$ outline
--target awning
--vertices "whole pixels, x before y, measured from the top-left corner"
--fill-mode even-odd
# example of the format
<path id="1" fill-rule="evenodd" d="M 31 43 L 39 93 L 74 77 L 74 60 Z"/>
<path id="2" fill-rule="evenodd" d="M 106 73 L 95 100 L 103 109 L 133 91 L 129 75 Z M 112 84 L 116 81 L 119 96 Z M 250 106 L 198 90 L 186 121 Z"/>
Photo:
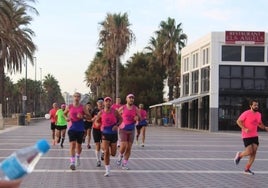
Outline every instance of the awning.
<path id="1" fill-rule="evenodd" d="M 202 94 L 198 95 L 188 96 L 175 99 L 171 101 L 168 102 L 174 104 L 179 104 L 185 102 L 191 101 L 196 99 L 201 98 L 208 95 L 207 92 L 206 94 Z"/>
<path id="2" fill-rule="evenodd" d="M 167 102 L 154 105 L 150 106 L 149 108 L 157 107 L 162 106 L 177 104 L 183 103 L 184 102 L 188 102 L 196 99 L 201 98 L 205 96 L 206 96 L 210 95 L 207 93 L 205 94 L 195 95 L 183 97 L 178 98 Z"/>

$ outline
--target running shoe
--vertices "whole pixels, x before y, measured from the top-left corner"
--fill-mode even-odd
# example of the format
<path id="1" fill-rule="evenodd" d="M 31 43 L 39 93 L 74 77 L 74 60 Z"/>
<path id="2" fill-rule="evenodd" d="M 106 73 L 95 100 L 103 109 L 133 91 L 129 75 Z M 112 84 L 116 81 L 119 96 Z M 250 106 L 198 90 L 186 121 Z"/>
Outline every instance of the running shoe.
<path id="1" fill-rule="evenodd" d="M 110 171 L 106 171 L 104 175 L 106 177 L 108 177 L 110 173 Z"/>
<path id="2" fill-rule="evenodd" d="M 144 147 L 144 143 L 143 144 L 142 142 L 141 147 Z"/>
<path id="3" fill-rule="evenodd" d="M 244 174 L 250 175 L 254 175 L 254 171 L 253 173 L 250 169 L 248 169 L 244 171 Z"/>
<path id="4" fill-rule="evenodd" d="M 137 140 L 136 143 L 137 147 L 139 144 L 139 142 Z"/>
<path id="5" fill-rule="evenodd" d="M 60 146 L 62 147 L 60 148 L 64 148 L 64 147 L 62 142 Z"/>
<path id="6" fill-rule="evenodd" d="M 80 166 L 80 157 L 75 156 L 77 157 L 75 159 L 77 160 L 75 162 L 76 166 Z"/>
<path id="7" fill-rule="evenodd" d="M 87 148 L 90 149 L 91 149 L 91 147 L 88 143 Z"/>
<path id="8" fill-rule="evenodd" d="M 70 168 L 71 170 L 75 170 L 76 168 L 75 163 L 71 162 L 73 163 L 70 163 Z"/>
<path id="9" fill-rule="evenodd" d="M 239 164 L 241 157 L 239 157 L 240 152 L 237 152 L 235 158 L 234 157 L 234 162 L 237 166 Z"/>
<path id="10" fill-rule="evenodd" d="M 123 156 L 122 158 L 120 155 L 120 157 L 116 162 L 117 165 L 120 166 L 121 166 Z"/>
<path id="11" fill-rule="evenodd" d="M 127 164 L 122 164 L 122 169 L 125 170 L 129 170 L 129 168 Z"/>
<path id="12" fill-rule="evenodd" d="M 102 152 L 101 155 L 101 159 L 103 162 L 104 158 L 104 152 Z"/>
<path id="13" fill-rule="evenodd" d="M 99 167 L 101 167 L 101 161 L 97 161 L 97 162 L 96 166 Z"/>

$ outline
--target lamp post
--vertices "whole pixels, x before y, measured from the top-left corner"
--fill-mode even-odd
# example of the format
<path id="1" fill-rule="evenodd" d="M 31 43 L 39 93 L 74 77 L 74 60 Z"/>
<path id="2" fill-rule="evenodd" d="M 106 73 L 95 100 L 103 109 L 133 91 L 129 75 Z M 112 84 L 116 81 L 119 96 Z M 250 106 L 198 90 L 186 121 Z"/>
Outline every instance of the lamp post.
<path id="1" fill-rule="evenodd" d="M 34 95 L 34 110 L 33 115 L 36 116 L 36 87 L 33 89 L 35 90 Z M 35 80 L 34 85 L 36 85 L 36 74 L 37 70 L 36 72 L 37 68 L 37 59 L 38 58 L 34 57 L 35 71 Z"/>
<path id="2" fill-rule="evenodd" d="M 6 116 L 7 118 L 9 114 L 8 111 L 8 102 L 9 98 L 7 96 L 6 98 Z"/>
<path id="3" fill-rule="evenodd" d="M 23 102 L 23 114 L 26 115 L 27 107 L 27 102 L 26 104 L 27 98 L 27 58 L 26 56 L 25 69 L 25 89 L 24 94 L 22 98 Z"/>
<path id="4" fill-rule="evenodd" d="M 42 69 L 40 66 L 40 92 L 39 96 L 40 108 L 40 115 L 42 111 L 42 96 L 41 98 L 42 92 Z"/>

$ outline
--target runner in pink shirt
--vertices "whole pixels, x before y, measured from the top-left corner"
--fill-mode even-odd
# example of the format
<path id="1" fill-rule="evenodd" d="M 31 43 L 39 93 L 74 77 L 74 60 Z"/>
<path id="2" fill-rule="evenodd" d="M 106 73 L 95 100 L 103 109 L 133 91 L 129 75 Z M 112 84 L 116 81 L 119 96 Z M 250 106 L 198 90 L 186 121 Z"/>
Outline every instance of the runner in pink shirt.
<path id="1" fill-rule="evenodd" d="M 56 113 L 58 109 L 58 107 L 57 103 L 53 103 L 52 105 L 52 109 L 49 111 L 51 124 L 50 128 L 51 130 L 52 141 L 52 145 L 55 145 L 56 143 L 55 137 L 56 131 L 56 121 L 57 123 Z"/>
<path id="2" fill-rule="evenodd" d="M 142 134 L 142 142 L 141 147 L 144 147 L 145 141 L 145 137 L 147 122 L 147 113 L 145 109 L 144 111 L 144 106 L 143 104 L 139 104 L 139 109 L 141 117 L 141 119 L 139 123 L 136 127 L 137 132 L 136 135 L 136 145 L 139 145 L 138 139 L 139 139 L 140 134 Z"/>
<path id="3" fill-rule="evenodd" d="M 117 97 L 116 100 L 117 101 L 113 104 L 112 105 L 111 107 L 116 110 L 120 110 L 118 109 L 122 106 L 121 102 L 121 98 Z M 119 133 L 118 131 L 118 136 L 117 147 L 120 147 L 120 138 Z"/>
<path id="4" fill-rule="evenodd" d="M 112 108 L 111 107 L 112 103 L 112 99 L 109 97 L 105 97 L 104 102 L 104 109 L 100 111 L 99 112 L 97 116 L 96 121 L 97 122 L 101 121 L 100 125 L 102 134 L 102 148 L 104 152 L 104 160 L 106 172 L 105 172 L 104 176 L 109 176 L 110 172 L 110 155 L 115 156 L 116 155 L 117 147 L 116 145 L 118 137 L 117 131 L 119 126 L 122 122 L 122 118 L 118 111 Z"/>
<path id="5" fill-rule="evenodd" d="M 241 133 L 245 148 L 245 150 L 241 152 L 237 152 L 237 153 L 234 159 L 235 164 L 238 165 L 242 157 L 249 156 L 249 159 L 245 167 L 245 171 L 244 172 L 245 174 L 254 175 L 254 172 L 251 171 L 250 168 L 254 162 L 259 144 L 258 136 L 258 132 L 257 131 L 258 127 L 267 131 L 267 127 L 263 124 L 260 111 L 258 113 L 259 105 L 257 100 L 251 100 L 250 103 L 250 109 L 243 112 L 239 117 L 237 121 L 238 126 L 241 128 L 242 133 Z"/>
<path id="6" fill-rule="evenodd" d="M 126 98 L 126 104 L 121 107 L 120 106 L 119 112 L 122 116 L 123 120 L 123 122 L 120 126 L 119 133 L 121 141 L 120 144 L 120 149 L 118 158 L 117 163 L 118 167 L 122 165 L 122 169 L 129 170 L 128 166 L 128 162 L 131 152 L 131 150 L 133 143 L 135 135 L 135 126 L 139 123 L 137 122 L 141 119 L 139 110 L 138 109 L 134 104 L 134 95 L 132 94 L 128 94 Z M 122 162 L 122 158 L 123 160 L 124 158 L 123 163 Z"/>

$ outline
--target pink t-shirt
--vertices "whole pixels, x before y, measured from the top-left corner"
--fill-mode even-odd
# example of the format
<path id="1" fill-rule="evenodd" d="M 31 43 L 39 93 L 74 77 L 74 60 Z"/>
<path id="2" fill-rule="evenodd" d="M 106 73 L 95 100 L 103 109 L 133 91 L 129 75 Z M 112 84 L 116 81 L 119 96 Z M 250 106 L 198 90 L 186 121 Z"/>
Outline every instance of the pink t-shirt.
<path id="1" fill-rule="evenodd" d="M 110 107 L 116 110 L 117 110 L 123 105 L 119 104 L 114 104 Z"/>
<path id="2" fill-rule="evenodd" d="M 112 131 L 113 126 L 115 126 L 117 122 L 117 119 L 115 115 L 115 110 L 111 108 L 112 109 L 108 112 L 103 111 L 105 110 L 100 111 L 102 112 L 101 117 L 101 131 L 106 134 L 110 134 L 117 133 L 117 131 Z"/>
<path id="3" fill-rule="evenodd" d="M 52 123 L 55 123 L 57 121 L 56 114 L 56 113 L 58 109 L 57 108 L 53 108 L 49 111 L 50 117 L 50 119 Z"/>
<path id="4" fill-rule="evenodd" d="M 146 110 L 142 109 L 140 110 L 141 120 L 146 120 L 147 118 L 147 114 Z"/>
<path id="5" fill-rule="evenodd" d="M 257 131 L 258 125 L 262 123 L 261 117 L 261 113 L 257 112 L 253 112 L 252 110 L 247 110 L 240 115 L 239 120 L 240 120 L 244 123 L 244 127 L 248 129 L 248 130 L 247 134 L 243 129 L 242 132 L 242 138 L 247 138 L 254 137 L 258 136 L 258 132 Z"/>

